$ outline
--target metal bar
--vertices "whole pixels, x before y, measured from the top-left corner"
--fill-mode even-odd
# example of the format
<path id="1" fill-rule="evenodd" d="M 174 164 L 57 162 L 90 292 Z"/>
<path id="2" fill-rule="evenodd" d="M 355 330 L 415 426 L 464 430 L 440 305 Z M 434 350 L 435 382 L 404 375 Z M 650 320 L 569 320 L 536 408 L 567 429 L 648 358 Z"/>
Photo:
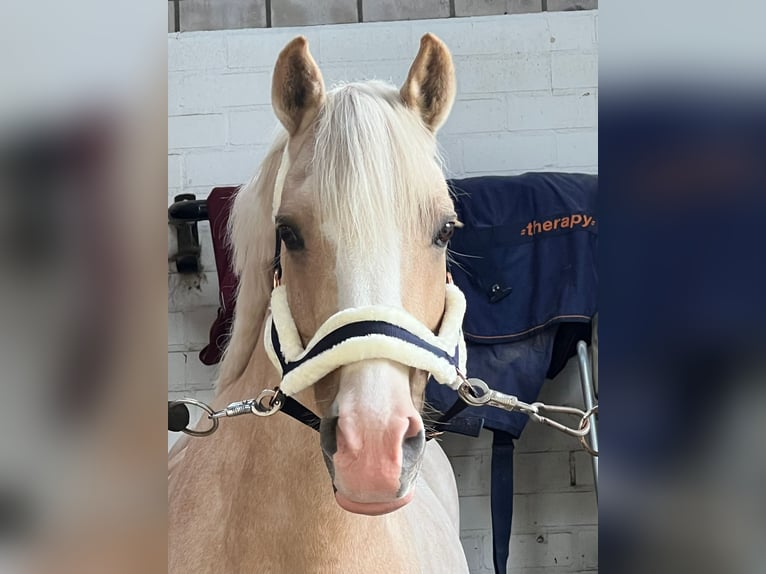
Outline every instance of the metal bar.
<path id="1" fill-rule="evenodd" d="M 173 0 L 174 8 L 174 32 L 180 32 L 180 0 Z"/>
<path id="2" fill-rule="evenodd" d="M 583 341 L 579 341 L 577 345 L 578 362 L 582 389 L 586 410 L 592 409 L 595 403 L 591 372 L 587 344 Z M 599 452 L 597 430 L 597 423 L 593 415 L 590 422 L 590 442 L 592 449 Z M 591 458 L 593 467 L 594 487 L 597 501 L 598 499 L 598 457 L 592 456 Z"/>

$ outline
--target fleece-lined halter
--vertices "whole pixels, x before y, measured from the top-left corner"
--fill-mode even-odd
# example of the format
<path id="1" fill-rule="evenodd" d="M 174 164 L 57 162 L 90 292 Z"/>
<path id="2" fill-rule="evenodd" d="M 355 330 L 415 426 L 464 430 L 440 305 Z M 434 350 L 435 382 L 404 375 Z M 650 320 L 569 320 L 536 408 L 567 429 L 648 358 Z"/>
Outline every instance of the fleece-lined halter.
<path id="1" fill-rule="evenodd" d="M 387 359 L 428 372 L 436 381 L 456 389 L 459 384 L 457 369 L 464 370 L 466 353 L 461 327 L 466 305 L 464 294 L 453 284 L 447 283 L 445 309 L 438 335 L 434 335 L 429 329 L 403 309 L 377 305 L 344 309 L 327 319 L 304 348 L 289 308 L 285 286 L 280 285 L 274 288 L 271 298 L 271 311 L 266 321 L 265 344 L 268 356 L 282 376 L 280 390 L 287 396 L 293 395 L 309 387 L 339 367 L 364 360 L 375 359 Z"/>

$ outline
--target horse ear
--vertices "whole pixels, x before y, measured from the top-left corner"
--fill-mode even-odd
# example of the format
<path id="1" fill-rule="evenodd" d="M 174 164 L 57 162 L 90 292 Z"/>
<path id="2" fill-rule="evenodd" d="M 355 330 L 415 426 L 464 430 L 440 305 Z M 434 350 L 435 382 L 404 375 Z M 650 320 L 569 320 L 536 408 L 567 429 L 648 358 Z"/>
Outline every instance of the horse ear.
<path id="1" fill-rule="evenodd" d="M 456 87 L 454 68 L 450 52 L 442 41 L 432 34 L 428 33 L 421 38 L 419 51 L 411 67 L 407 78 L 400 91 L 403 102 L 412 109 L 418 111 L 427 127 L 435 133 L 447 118 L 454 102 Z"/>
<path id="2" fill-rule="evenodd" d="M 324 100 L 325 95 L 323 79 L 320 70 L 309 51 L 307 39 L 303 36 L 298 36 L 285 46 L 279 55 L 275 66 L 272 83 L 272 104 L 276 115 L 291 136 L 296 135 L 314 120 Z"/>

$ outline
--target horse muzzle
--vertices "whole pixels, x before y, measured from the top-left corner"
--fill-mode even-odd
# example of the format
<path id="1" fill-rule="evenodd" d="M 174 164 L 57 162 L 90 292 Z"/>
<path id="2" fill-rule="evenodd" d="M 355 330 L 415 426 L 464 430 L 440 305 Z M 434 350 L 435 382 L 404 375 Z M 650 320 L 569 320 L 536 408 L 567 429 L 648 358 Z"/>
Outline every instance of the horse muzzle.
<path id="1" fill-rule="evenodd" d="M 415 483 L 425 451 L 425 434 L 422 420 L 414 409 L 409 413 L 391 416 L 384 421 L 369 422 L 375 419 L 373 413 L 352 413 L 337 417 L 323 418 L 320 430 L 320 441 L 326 464 L 332 478 L 337 502 L 343 509 L 357 514 L 374 515 L 386 514 L 404 506 L 413 498 Z"/>

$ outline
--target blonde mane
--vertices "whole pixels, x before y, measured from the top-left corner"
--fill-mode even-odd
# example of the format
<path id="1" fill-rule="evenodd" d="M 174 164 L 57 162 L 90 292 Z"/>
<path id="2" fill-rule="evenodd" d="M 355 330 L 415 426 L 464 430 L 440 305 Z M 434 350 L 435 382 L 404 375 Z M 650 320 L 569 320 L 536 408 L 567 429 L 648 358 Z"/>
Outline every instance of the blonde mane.
<path id="1" fill-rule="evenodd" d="M 310 164 L 316 183 L 320 221 L 327 222 L 341 232 L 341 241 L 371 245 L 380 240 L 380 225 L 393 226 L 407 237 L 417 238 L 416 233 L 433 226 L 439 208 L 438 197 L 448 198 L 442 170 L 442 162 L 433 133 L 425 126 L 418 115 L 403 104 L 398 89 L 383 82 L 370 81 L 339 85 L 328 92 L 315 126 L 313 158 Z M 274 229 L 272 221 L 272 202 L 277 175 L 289 139 L 283 131 L 277 137 L 255 177 L 238 192 L 231 212 L 230 235 L 235 271 L 239 278 L 239 291 L 232 335 L 221 367 L 219 390 L 241 376 L 257 344 L 272 285 L 269 271 L 272 261 L 274 245 Z M 434 192 L 441 184 L 446 192 L 440 196 Z"/>

